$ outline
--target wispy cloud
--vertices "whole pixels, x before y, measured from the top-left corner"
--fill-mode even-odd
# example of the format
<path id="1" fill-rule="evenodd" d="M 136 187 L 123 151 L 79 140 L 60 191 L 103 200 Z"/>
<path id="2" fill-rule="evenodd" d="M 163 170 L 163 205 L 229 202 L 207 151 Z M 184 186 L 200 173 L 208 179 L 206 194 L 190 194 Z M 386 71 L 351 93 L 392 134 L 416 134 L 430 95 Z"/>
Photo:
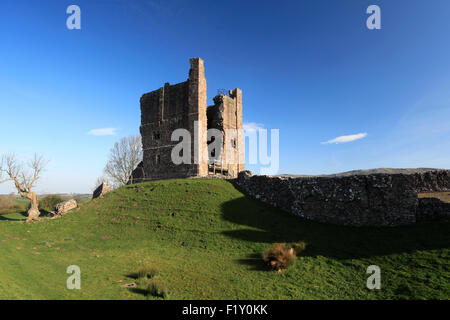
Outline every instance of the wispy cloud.
<path id="1" fill-rule="evenodd" d="M 97 129 L 93 129 L 88 132 L 89 135 L 100 136 L 106 136 L 115 135 L 117 130 L 116 128 L 99 128 Z"/>
<path id="2" fill-rule="evenodd" d="M 325 142 L 322 142 L 322 144 L 337 144 L 346 143 L 354 141 L 365 138 L 367 135 L 367 133 L 359 133 L 357 134 L 341 136 L 335 138 Z"/>
<path id="3" fill-rule="evenodd" d="M 250 123 L 244 123 L 243 126 L 244 131 L 250 132 L 251 131 L 258 131 L 260 129 L 264 129 L 264 126 L 262 124 L 253 122 L 248 122 Z"/>

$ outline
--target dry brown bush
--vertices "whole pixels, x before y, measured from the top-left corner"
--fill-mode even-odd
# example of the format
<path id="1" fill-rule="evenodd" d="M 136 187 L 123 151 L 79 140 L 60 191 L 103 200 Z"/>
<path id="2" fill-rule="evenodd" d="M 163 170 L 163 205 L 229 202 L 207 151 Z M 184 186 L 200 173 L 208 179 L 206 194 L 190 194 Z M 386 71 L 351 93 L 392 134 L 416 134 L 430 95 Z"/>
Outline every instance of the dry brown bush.
<path id="1" fill-rule="evenodd" d="M 270 268 L 279 272 L 286 269 L 294 263 L 297 255 L 304 251 L 306 247 L 306 243 L 302 241 L 293 244 L 291 248 L 287 248 L 286 243 L 277 243 L 273 244 L 271 248 L 269 248 L 262 253 L 262 258 L 267 264 Z"/>
<path id="2" fill-rule="evenodd" d="M 294 248 L 287 248 L 285 243 L 276 243 L 270 248 L 266 250 L 262 253 L 262 257 L 264 261 L 268 264 L 270 268 L 279 272 L 284 269 L 286 269 L 294 263 L 296 257 L 295 253 Z"/>
<path id="3" fill-rule="evenodd" d="M 156 276 L 159 272 L 158 268 L 154 265 L 145 265 L 147 266 L 143 266 L 139 267 L 135 274 L 136 277 L 139 278 L 152 278 Z"/>
<path id="4" fill-rule="evenodd" d="M 163 283 L 155 279 L 152 279 L 148 280 L 145 286 L 145 291 L 149 294 L 155 297 L 159 297 L 165 299 L 169 298 L 168 297 L 168 291 L 167 289 Z"/>

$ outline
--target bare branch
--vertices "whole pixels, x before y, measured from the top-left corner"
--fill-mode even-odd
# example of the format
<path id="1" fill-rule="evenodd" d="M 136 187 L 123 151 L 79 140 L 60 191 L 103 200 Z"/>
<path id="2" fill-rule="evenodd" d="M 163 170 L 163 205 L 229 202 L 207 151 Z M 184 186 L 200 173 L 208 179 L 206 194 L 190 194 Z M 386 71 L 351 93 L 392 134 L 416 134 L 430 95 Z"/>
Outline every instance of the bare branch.
<path id="1" fill-rule="evenodd" d="M 23 194 L 29 193 L 33 187 L 35 183 L 39 178 L 41 173 L 44 169 L 48 162 L 41 156 L 35 154 L 33 160 L 29 163 L 32 173 L 27 172 L 23 163 L 19 162 L 14 154 L 7 154 L 2 156 L 1 167 L 1 172 L 6 174 L 10 178 L 5 181 L 11 180 L 13 181 L 19 193 L 23 196 Z"/>
<path id="2" fill-rule="evenodd" d="M 124 185 L 127 183 L 133 171 L 142 160 L 143 155 L 141 137 L 139 136 L 131 136 L 123 138 L 118 142 L 116 142 L 113 149 L 111 149 L 110 156 L 107 164 L 105 167 L 104 172 L 105 176 L 115 184 L 119 186 Z"/>
<path id="3" fill-rule="evenodd" d="M 32 177 L 27 184 L 27 189 L 31 189 L 34 185 L 34 184 L 40 177 L 41 172 L 42 172 L 48 163 L 48 160 L 45 160 L 42 155 L 34 154 L 34 158 L 29 162 L 29 166 L 33 171 L 33 175 Z"/>
<path id="4" fill-rule="evenodd" d="M 0 178 L 1 179 L 2 179 L 4 171 L 5 171 L 4 168 L 5 157 L 3 154 L 2 157 L 0 159 Z M 7 179 L 1 180 L 0 179 L 0 182 L 0 184 L 8 181 L 12 179 L 8 178 Z"/>
<path id="5" fill-rule="evenodd" d="M 14 154 L 7 154 L 2 156 L 0 164 L 0 175 L 4 173 L 13 181 L 20 196 L 30 200 L 30 208 L 28 211 L 27 223 L 35 220 L 39 220 L 40 211 L 38 205 L 38 198 L 35 192 L 31 191 L 35 183 L 40 177 L 41 172 L 43 171 L 48 162 L 42 156 L 35 154 L 33 159 L 27 164 L 31 169 L 31 173 L 25 170 L 25 166 L 17 160 Z"/>

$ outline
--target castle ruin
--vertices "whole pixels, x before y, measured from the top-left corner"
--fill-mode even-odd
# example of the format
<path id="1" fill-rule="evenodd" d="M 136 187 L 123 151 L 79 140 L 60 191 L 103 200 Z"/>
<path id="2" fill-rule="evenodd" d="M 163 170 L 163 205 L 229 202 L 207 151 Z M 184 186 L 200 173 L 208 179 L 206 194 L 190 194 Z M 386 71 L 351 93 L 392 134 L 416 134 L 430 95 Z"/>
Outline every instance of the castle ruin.
<path id="1" fill-rule="evenodd" d="M 236 178 L 235 184 L 241 191 L 273 206 L 307 219 L 324 223 L 354 226 L 395 226 L 436 219 L 448 219 L 450 212 L 450 205 L 434 198 L 419 198 L 418 193 L 424 193 L 450 191 L 450 170 L 433 170 L 411 174 L 370 174 L 343 176 L 294 177 L 266 176 L 253 175 L 245 169 L 244 141 L 242 115 L 242 90 L 236 89 L 217 95 L 213 100 L 215 105 L 207 106 L 207 90 L 204 63 L 200 58 L 192 58 L 190 62 L 189 78 L 184 82 L 173 85 L 167 83 L 159 89 L 145 94 L 140 98 L 141 116 L 140 130 L 144 150 L 143 160 L 133 172 L 129 183 L 171 178 L 204 177 L 217 175 Z M 182 162 L 178 164 L 173 161 L 173 155 L 182 151 L 193 161 Z M 178 128 L 190 136 L 189 141 L 176 134 Z M 211 129 L 215 129 L 214 137 L 210 137 Z M 185 141 L 189 147 L 184 149 Z M 183 148 L 177 149 L 182 142 Z"/>
<path id="2" fill-rule="evenodd" d="M 133 173 L 130 183 L 161 179 L 192 177 L 205 177 L 218 174 L 234 178 L 245 169 L 245 162 L 242 111 L 242 91 L 238 88 L 231 90 L 226 94 L 219 94 L 213 99 L 214 105 L 207 107 L 207 87 L 203 60 L 199 58 L 191 58 L 190 63 L 189 78 L 184 82 L 172 85 L 168 83 L 157 90 L 145 94 L 140 98 L 141 118 L 140 132 L 142 137 L 143 151 L 143 160 Z M 190 142 L 190 162 L 186 163 L 176 164 L 172 161 L 172 151 L 179 141 L 172 141 L 172 134 L 177 129 L 186 129 L 190 134 L 192 138 Z M 207 129 L 218 129 L 222 134 L 222 142 L 219 150 L 208 148 L 209 144 L 215 140 L 208 141 Z"/>

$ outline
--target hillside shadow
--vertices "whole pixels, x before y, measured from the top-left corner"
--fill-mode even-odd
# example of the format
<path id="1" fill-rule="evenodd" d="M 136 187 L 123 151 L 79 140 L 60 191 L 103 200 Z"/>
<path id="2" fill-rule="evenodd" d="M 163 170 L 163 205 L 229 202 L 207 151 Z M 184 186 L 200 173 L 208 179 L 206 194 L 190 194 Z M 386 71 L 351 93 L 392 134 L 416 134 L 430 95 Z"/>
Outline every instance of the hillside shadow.
<path id="1" fill-rule="evenodd" d="M 267 265 L 265 263 L 261 258 L 261 254 L 254 253 L 249 255 L 246 258 L 242 259 L 238 259 L 237 262 L 241 264 L 246 265 L 250 267 L 250 270 L 259 271 L 267 271 L 268 269 Z"/>
<path id="2" fill-rule="evenodd" d="M 139 288 L 135 287 L 131 287 L 133 288 L 128 288 L 128 290 L 134 293 L 144 296 L 148 296 L 148 292 L 144 289 Z"/>
<path id="3" fill-rule="evenodd" d="M 40 217 L 43 218 L 48 217 L 52 217 L 51 212 L 47 210 L 43 209 L 38 210 L 40 211 Z"/>
<path id="4" fill-rule="evenodd" d="M 131 278 L 135 280 L 139 279 L 140 276 L 139 276 L 137 272 L 133 272 L 126 274 L 123 276 L 130 278 Z"/>
<path id="5" fill-rule="evenodd" d="M 228 237 L 245 241 L 257 243 L 268 243 L 285 242 L 290 243 L 304 241 L 308 244 L 304 254 L 308 256 L 324 256 L 342 259 L 359 258 L 432 249 L 448 248 L 450 244 L 450 222 L 419 223 L 414 225 L 395 227 L 348 227 L 316 223 L 291 215 L 281 210 L 273 208 L 248 196 L 242 197 L 222 204 L 222 214 L 224 219 L 233 223 L 248 227 L 237 230 L 230 230 L 222 232 Z M 250 256 L 240 262 L 259 268 L 255 257 Z"/>
<path id="6" fill-rule="evenodd" d="M 10 213 L 0 214 L 0 221 L 25 221 L 27 216 L 27 212 L 25 211 L 21 212 Z M 6 216 L 13 215 L 13 214 L 17 215 L 18 214 L 21 216 L 18 218 L 14 218 L 8 217 Z"/>
<path id="7" fill-rule="evenodd" d="M 25 221 L 28 216 L 27 210 L 19 212 L 4 213 L 0 214 L 0 221 Z M 49 211 L 45 210 L 40 210 L 40 216 L 38 217 L 42 218 L 51 217 L 51 215 Z M 19 216 L 21 217 L 17 218 L 6 217 L 10 215 L 21 215 Z"/>

